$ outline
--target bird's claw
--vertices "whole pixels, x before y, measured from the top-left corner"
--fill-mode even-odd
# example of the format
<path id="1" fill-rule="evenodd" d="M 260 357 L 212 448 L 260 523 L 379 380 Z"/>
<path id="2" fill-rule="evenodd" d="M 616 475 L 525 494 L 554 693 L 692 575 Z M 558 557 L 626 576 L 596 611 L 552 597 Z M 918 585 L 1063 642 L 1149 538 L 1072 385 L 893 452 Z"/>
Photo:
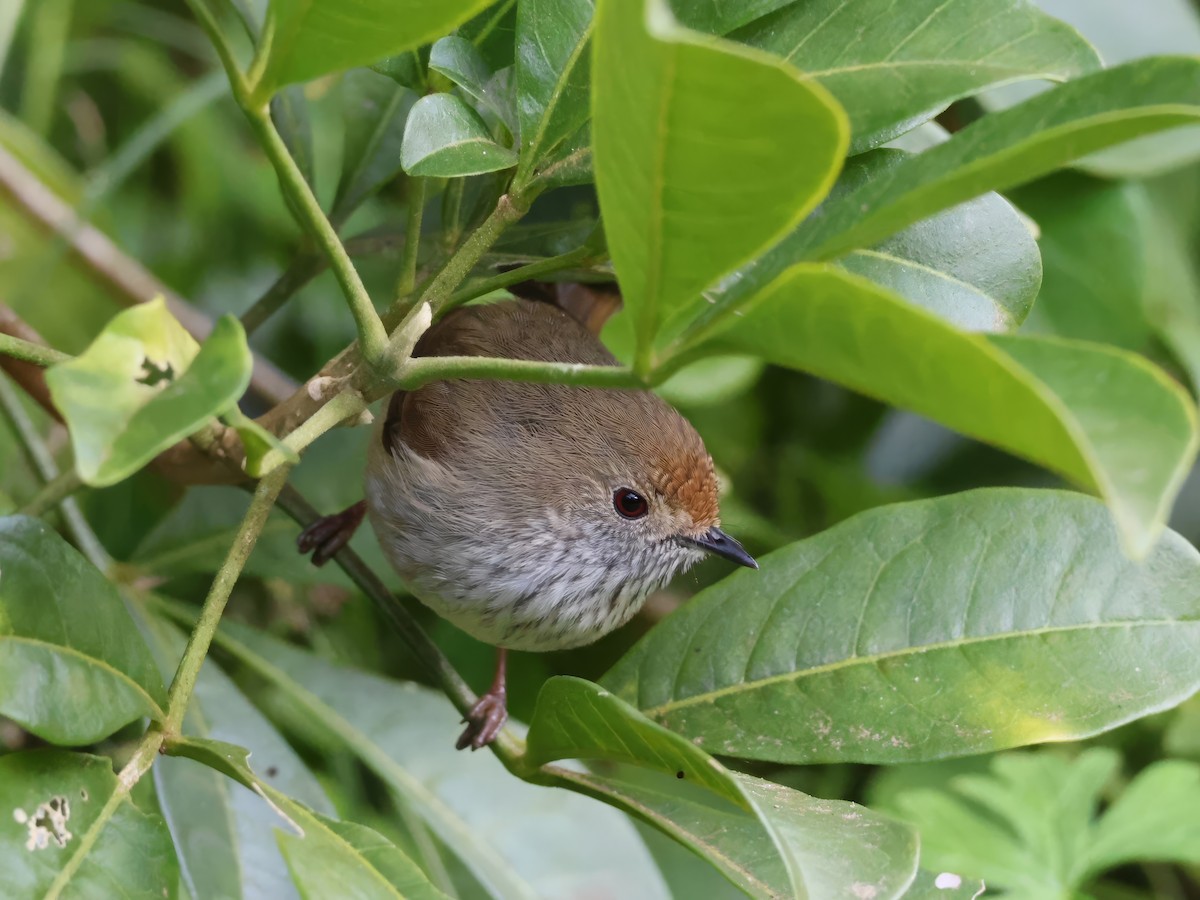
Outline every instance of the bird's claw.
<path id="1" fill-rule="evenodd" d="M 506 705 L 506 692 L 502 691 L 490 692 L 482 696 L 467 714 L 463 721 L 468 723 L 466 728 L 456 742 L 456 750 L 462 750 L 469 746 L 474 752 L 492 742 L 506 722 L 508 717 Z"/>
<path id="2" fill-rule="evenodd" d="M 302 531 L 297 539 L 297 546 L 302 554 L 312 553 L 312 563 L 320 567 L 330 560 L 348 543 L 363 520 L 366 510 L 365 501 L 359 501 L 341 512 L 319 518 Z"/>

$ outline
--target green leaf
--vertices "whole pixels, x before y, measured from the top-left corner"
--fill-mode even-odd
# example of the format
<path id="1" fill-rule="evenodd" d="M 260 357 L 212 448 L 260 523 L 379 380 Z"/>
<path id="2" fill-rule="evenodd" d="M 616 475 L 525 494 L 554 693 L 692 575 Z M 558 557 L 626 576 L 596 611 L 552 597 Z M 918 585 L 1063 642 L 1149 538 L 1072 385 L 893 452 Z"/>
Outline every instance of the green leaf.
<path id="1" fill-rule="evenodd" d="M 44 523 L 26 516 L 0 518 L 0 713 L 48 742 L 71 745 L 92 744 L 142 716 L 163 719 L 166 693 L 147 648 L 117 594 L 105 577 Z"/>
<path id="2" fill-rule="evenodd" d="M 1092 876 L 1124 864 L 1151 861 L 1200 865 L 1200 821 L 1194 813 L 1200 804 L 1200 765 L 1178 760 L 1162 760 L 1152 764 L 1140 772 L 1107 809 L 1093 830 L 1086 854 L 1086 873 Z"/>
<path id="3" fill-rule="evenodd" d="M 1111 66 L 1144 57 L 1167 54 L 1200 55 L 1200 17 L 1189 0 L 1156 0 L 1152 15 L 1144 15 L 1145 9 L 1136 4 L 1116 3 L 1097 3 L 1092 0 L 1038 0 L 1040 6 L 1048 13 L 1076 28 L 1094 45 L 1107 65 Z M 1200 128 L 1186 127 L 1164 134 L 1145 137 L 1089 156 L 1079 163 L 1078 167 L 1093 174 L 1116 178 L 1142 178 L 1194 161 L 1200 153 Z M 987 94 L 981 99 L 987 108 L 1000 108 L 1025 97 L 1034 86 L 1021 85 Z"/>
<path id="4" fill-rule="evenodd" d="M 587 46 L 593 29 L 594 0 L 525 0 L 517 6 L 516 77 L 522 156 L 515 183 L 520 186 L 543 159 L 550 156 L 584 126 L 590 115 L 588 96 L 589 57 Z"/>
<path id="5" fill-rule="evenodd" d="M 501 73 L 493 73 L 472 42 L 457 36 L 441 38 L 431 49 L 429 67 L 443 75 L 459 87 L 468 95 L 493 112 L 513 134 L 517 134 L 517 121 L 508 92 L 508 77 L 512 70 L 508 68 Z"/>
<path id="6" fill-rule="evenodd" d="M 456 96 L 444 92 L 423 97 L 411 108 L 405 129 L 401 154 L 401 165 L 409 175 L 447 178 L 480 174 L 509 168 L 517 163 L 517 154 L 495 142 L 477 113 Z"/>
<path id="7" fill-rule="evenodd" d="M 252 360 L 241 325 L 233 316 L 223 316 L 200 348 L 168 311 L 162 297 L 117 314 L 81 356 L 48 369 L 45 376 L 54 402 L 68 424 L 77 470 L 86 483 L 97 486 L 111 485 L 134 473 L 161 452 L 192 433 L 237 401 L 249 383 Z"/>
<path id="8" fill-rule="evenodd" d="M 1169 508 L 1196 454 L 1196 412 L 1182 388 L 1140 357 L 1103 346 L 1051 338 L 973 335 L 963 332 L 871 284 L 831 268 L 798 265 L 736 310 L 727 310 L 711 352 L 749 352 L 778 364 L 807 371 L 928 417 L 955 430 L 1034 461 L 1101 495 L 1112 509 L 1127 550 L 1143 556 L 1162 529 Z"/>
<path id="9" fill-rule="evenodd" d="M 727 34 L 780 8 L 793 4 L 797 0 L 741 0 L 737 3 L 727 3 L 722 0 L 671 0 L 672 10 L 680 22 L 687 27 L 710 34 L 719 35 Z"/>
<path id="10" fill-rule="evenodd" d="M 250 767 L 248 750 L 228 743 L 206 739 L 185 738 L 172 742 L 167 751 L 171 754 L 193 760 L 227 776 L 258 794 L 275 808 L 278 823 L 289 827 L 276 829 L 276 838 L 302 896 L 307 898 L 344 897 L 412 897 L 421 900 L 437 900 L 446 896 L 431 884 L 416 864 L 392 844 L 372 829 L 354 823 L 339 821 L 311 810 L 263 781 Z"/>
<path id="11" fill-rule="evenodd" d="M 832 258 L 859 247 L 871 245 L 924 218 L 991 190 L 1000 190 L 1033 180 L 1089 153 L 1143 135 L 1200 120 L 1200 59 L 1155 57 L 1078 78 L 1009 109 L 985 116 L 953 135 L 948 141 L 913 157 L 826 207 L 821 218 L 808 220 L 799 238 L 810 249 L 809 258 Z"/>
<path id="12" fill-rule="evenodd" d="M 233 898 L 294 896 L 291 877 L 272 832 L 283 823 L 276 810 L 255 791 L 244 790 L 222 774 L 189 760 L 168 756 L 157 761 L 152 769 L 157 797 L 177 849 L 183 880 L 193 897 Z M 203 665 L 182 728 L 190 739 L 216 735 L 250 749 L 259 770 L 268 774 L 263 782 L 320 813 L 333 814 L 333 808 L 313 775 L 283 738 L 211 659 Z M 171 623 L 143 611 L 140 603 L 134 604 L 139 626 L 153 650 L 161 671 L 169 677 L 178 665 L 188 638 Z"/>
<path id="13" fill-rule="evenodd" d="M 760 558 L 761 571 L 735 574 L 697 596 L 650 632 L 603 678 L 603 684 L 656 721 L 714 753 L 789 763 L 918 761 L 1084 737 L 1180 702 L 1200 687 L 1200 663 L 1193 651 L 1200 630 L 1197 551 L 1176 535 L 1166 534 L 1141 566 L 1122 555 L 1111 519 L 1100 503 L 1073 493 L 1008 489 L 980 491 L 870 510 L 823 533 Z"/>
<path id="14" fill-rule="evenodd" d="M 1005 199 L 992 192 L 919 222 L 873 247 L 853 250 L 839 260 L 841 268 L 873 281 L 964 330 L 984 332 L 1012 331 L 1026 318 L 1038 293 L 1042 272 L 1038 247 L 1026 223 Z M 727 308 L 766 286 L 790 266 L 807 258 L 809 249 L 805 244 L 805 225 L 706 296 L 696 327 L 725 315 Z M 911 158 L 911 154 L 881 149 L 850 160 L 825 204 L 812 218 L 818 218 L 869 181 L 886 176 L 887 171 Z"/>
<path id="15" fill-rule="evenodd" d="M 169 900 L 177 895 L 179 872 L 169 834 L 161 817 L 141 812 L 129 799 L 128 788 L 120 788 L 109 759 L 55 750 L 37 750 L 0 756 L 0 809 L 4 810 L 5 825 L 0 831 L 0 868 L 4 873 L 4 893 L 11 897 L 110 897 L 118 885 L 121 897 L 131 900 Z"/>
<path id="16" fill-rule="evenodd" d="M 889 803 L 920 828 L 924 853 L 930 865 L 950 867 L 984 879 L 991 887 L 1005 888 L 1023 897 L 1051 899 L 1075 895 L 1091 880 L 1110 869 L 1129 863 L 1168 862 L 1195 864 L 1200 858 L 1200 826 L 1193 811 L 1200 800 L 1200 765 L 1178 761 L 1157 761 L 1137 775 L 1098 819 L 1097 810 L 1120 764 L 1115 750 L 1091 747 L 1071 762 L 1049 754 L 1009 753 L 993 759 L 990 774 L 954 776 L 945 789 L 918 788 L 900 792 Z"/>
<path id="17" fill-rule="evenodd" d="M 629 822 L 614 811 L 562 791 L 548 792 L 510 777 L 491 755 L 455 753 L 452 748 L 462 724 L 444 697 L 428 689 L 337 666 L 253 630 L 226 621 L 218 635 L 218 642 L 334 732 L 391 790 L 396 791 L 492 892 L 507 897 L 569 896 L 578 891 L 602 891 L 613 896 L 665 897 L 660 875 Z"/>
<path id="18" fill-rule="evenodd" d="M 419 95 L 370 70 L 354 69 L 343 77 L 343 117 L 345 126 L 343 144 L 343 166 L 331 215 L 334 220 L 342 221 L 365 200 L 376 192 L 401 171 L 400 156 L 406 120 Z"/>
<path id="19" fill-rule="evenodd" d="M 372 63 L 429 42 L 445 34 L 490 4 L 493 0 L 440 0 L 436 4 L 420 0 L 271 0 L 271 14 L 274 27 L 266 68 L 256 92 L 260 95 L 271 93 L 281 85 L 313 79 L 326 74 Z"/>
<path id="20" fill-rule="evenodd" d="M 695 744 L 643 718 L 637 711 L 598 686 L 574 677 L 553 677 L 542 687 L 529 733 L 526 752 L 531 763 L 542 766 L 564 759 L 594 760 L 607 764 L 613 761 L 647 767 L 712 792 L 725 803 L 693 798 L 677 788 L 670 792 L 603 774 L 594 775 L 547 769 L 576 782 L 580 790 L 607 798 L 676 837 L 716 865 L 735 884 L 755 896 L 853 897 L 855 888 L 879 898 L 901 896 L 916 871 L 916 841 L 909 831 L 852 803 L 816 800 L 782 786 L 728 771 Z"/>
<path id="21" fill-rule="evenodd" d="M 677 311 L 718 278 L 742 265 L 796 225 L 829 190 L 846 148 L 845 116 L 820 88 L 771 57 L 691 33 L 675 25 L 660 2 L 637 0 L 600 0 L 593 51 L 593 146 L 598 191 L 607 239 L 637 336 L 639 366 L 650 362 L 652 339 Z"/>
<path id="22" fill-rule="evenodd" d="M 1145 310 L 1148 278 L 1146 240 L 1148 201 L 1141 185 L 1109 183 L 1072 172 L 1062 172 L 1016 190 L 1012 199 L 1038 224 L 1044 269 L 1044 279 L 1033 319 L 1040 329 L 1062 336 L 1097 341 L 1132 350 L 1144 350 L 1152 332 Z"/>
<path id="23" fill-rule="evenodd" d="M 826 87 L 849 113 L 853 139 L 850 152 L 858 153 L 882 143 L 934 116 L 951 102 L 988 87 L 1034 78 L 1061 81 L 1101 67 L 1096 51 L 1069 26 L 1040 11 L 1027 0 L 993 0 L 985 5 L 968 0 L 909 0 L 898 7 L 890 0 L 814 0 L 791 4 L 730 36 L 783 57 Z"/>

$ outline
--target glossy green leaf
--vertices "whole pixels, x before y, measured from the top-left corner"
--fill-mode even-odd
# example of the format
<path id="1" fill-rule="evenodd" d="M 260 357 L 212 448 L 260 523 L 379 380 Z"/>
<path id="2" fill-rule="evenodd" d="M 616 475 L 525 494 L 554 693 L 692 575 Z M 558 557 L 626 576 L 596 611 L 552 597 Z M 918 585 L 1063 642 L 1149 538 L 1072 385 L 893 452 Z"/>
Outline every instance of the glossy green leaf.
<path id="1" fill-rule="evenodd" d="M 1200 798 L 1200 765 L 1178 761 L 1159 761 L 1138 774 L 1099 817 L 1097 811 L 1121 763 L 1115 750 L 1091 747 L 1072 761 L 1048 754 L 1006 754 L 993 760 L 989 774 L 954 776 L 945 789 L 919 788 L 900 792 L 890 804 L 920 828 L 929 865 L 950 867 L 983 878 L 989 885 L 1037 900 L 1076 896 L 1090 880 L 1122 864 L 1153 860 L 1195 864 L 1200 857 L 1200 824 L 1193 813 Z"/>
<path id="2" fill-rule="evenodd" d="M 1180 702 L 1200 687 L 1200 662 L 1192 650 L 1200 630 L 1199 554 L 1181 538 L 1168 532 L 1140 566 L 1122 554 L 1111 518 L 1101 504 L 1080 494 L 1010 489 L 978 491 L 870 510 L 816 536 L 760 558 L 761 571 L 735 574 L 697 596 L 648 634 L 605 677 L 602 683 L 653 719 L 714 753 L 792 763 L 847 761 L 893 762 L 926 760 L 1087 736 Z"/>
<path id="3" fill-rule="evenodd" d="M 342 156 L 343 166 L 331 215 L 335 221 L 342 221 L 365 200 L 372 195 L 401 171 L 400 155 L 406 121 L 418 95 L 375 72 L 357 68 L 347 73 L 342 80 L 344 132 Z"/>
<path id="4" fill-rule="evenodd" d="M 576 678 L 555 677 L 543 686 L 528 737 L 527 752 L 530 762 L 544 767 L 564 758 L 627 763 L 659 771 L 689 785 L 705 788 L 725 802 L 719 805 L 679 790 L 671 793 L 604 775 L 560 773 L 586 792 L 609 799 L 676 837 L 718 866 L 731 881 L 754 896 L 853 897 L 856 885 L 875 898 L 900 897 L 916 871 L 916 842 L 913 834 L 889 820 L 849 803 L 817 800 L 776 784 L 728 771 L 694 743 L 643 718 L 637 711 L 599 686 Z"/>
<path id="5" fill-rule="evenodd" d="M 1136 3 L 1095 2 L 1091 0 L 1036 0 L 1044 11 L 1074 27 L 1095 46 L 1106 65 L 1112 66 L 1145 57 L 1167 54 L 1200 55 L 1200 15 L 1190 0 L 1155 0 L 1152 8 Z M 1141 178 L 1194 161 L 1200 156 L 1200 127 L 1186 127 L 1163 134 L 1145 137 L 1091 155 L 1078 163 L 1078 167 L 1094 174 L 1117 178 Z M 1002 108 L 1029 95 L 1032 85 L 1021 85 L 989 93 L 981 98 L 986 108 Z"/>
<path id="6" fill-rule="evenodd" d="M 677 310 L 719 277 L 739 267 L 796 225 L 829 190 L 846 148 L 845 116 L 822 90 L 789 67 L 762 54 L 694 34 L 677 26 L 659 1 L 603 0 L 597 6 L 593 59 L 593 146 L 598 190 L 608 244 L 636 330 L 641 363 L 649 362 L 651 340 Z"/>
<path id="7" fill-rule="evenodd" d="M 248 750 L 219 740 L 188 738 L 174 743 L 168 750 L 174 755 L 199 762 L 250 789 L 273 806 L 277 822 L 276 838 L 302 897 L 314 899 L 329 897 L 411 897 L 417 900 L 437 900 L 446 896 L 431 884 L 418 867 L 390 842 L 371 829 L 351 822 L 343 822 L 313 811 L 264 781 L 250 766 Z"/>
<path id="8" fill-rule="evenodd" d="M 517 163 L 517 154 L 495 142 L 477 113 L 454 94 L 440 93 L 423 97 L 411 108 L 406 125 L 401 152 L 401 165 L 408 174 L 416 176 L 457 177 L 486 173 L 511 167 Z"/>
<path id="9" fill-rule="evenodd" d="M 92 744 L 142 716 L 163 719 L 166 693 L 147 648 L 109 580 L 44 523 L 21 515 L 0 519 L 0 713 L 51 743 L 78 745 Z"/>
<path id="10" fill-rule="evenodd" d="M 5 896 L 17 898 L 56 896 L 73 897 L 112 897 L 118 885 L 121 897 L 131 900 L 170 900 L 177 895 L 179 872 L 169 834 L 161 817 L 140 811 L 128 797 L 128 788 L 121 789 L 109 759 L 55 750 L 37 750 L 0 756 L 0 809 L 4 809 L 4 827 L 0 829 L 0 860 Z"/>
<path id="11" fill-rule="evenodd" d="M 584 126 L 590 115 L 588 93 L 589 61 L 588 45 L 593 27 L 594 0 L 526 0 L 517 5 L 516 78 L 522 157 L 515 182 L 520 185 L 545 157 L 549 157 Z"/>
<path id="12" fill-rule="evenodd" d="M 258 793 L 230 781 L 225 775 L 186 759 L 167 756 L 154 763 L 153 774 L 157 797 L 175 844 L 184 883 L 193 897 L 219 897 L 239 900 L 254 898 L 287 898 L 296 896 L 289 870 L 276 844 L 274 830 L 284 826 L 277 811 Z M 295 752 L 211 659 L 202 667 L 182 728 L 189 739 L 216 736 L 248 748 L 266 784 L 319 813 L 332 814 L 333 809 L 323 790 Z M 168 678 L 175 671 L 186 643 L 186 636 L 175 625 L 143 611 L 140 602 L 133 606 L 160 668 Z"/>
<path id="13" fill-rule="evenodd" d="M 168 311 L 162 298 L 120 312 L 105 328 L 82 355 L 46 370 L 46 383 L 69 428 L 77 471 L 86 483 L 99 486 L 110 485 L 130 475 L 170 446 L 194 432 L 222 411 L 234 405 L 249 383 L 252 359 L 241 324 L 231 316 L 223 316 L 200 348 Z"/>
<path id="14" fill-rule="evenodd" d="M 1032 460 L 1101 495 L 1113 511 L 1127 549 L 1143 556 L 1160 532 L 1182 480 L 1196 455 L 1196 410 L 1180 386 L 1142 358 L 1100 345 L 1038 337 L 982 336 L 965 333 L 869 283 L 827 267 L 798 265 L 723 319 L 712 350 L 750 352 L 774 363 L 807 371 L 930 418 L 950 428 Z"/>
<path id="15" fill-rule="evenodd" d="M 892 0 L 814 0 L 791 4 L 735 32 L 731 37 L 779 55 L 824 85 L 847 110 L 853 134 L 852 153 L 878 145 L 932 117 L 951 102 L 987 87 L 1029 79 L 1065 80 L 1101 66 L 1095 51 L 1074 29 L 1042 12 L 1028 0 L 991 0 L 986 5 L 969 0 L 909 0 L 898 7 Z"/>
<path id="16" fill-rule="evenodd" d="M 503 74 L 492 72 L 472 41 L 456 36 L 447 36 L 434 44 L 430 53 L 429 67 L 449 79 L 480 104 L 496 114 L 513 135 L 517 133 L 517 120 L 507 93 L 510 87 L 507 76 L 511 74 L 511 69 L 506 69 Z"/>
<path id="17" fill-rule="evenodd" d="M 852 250 L 838 261 L 841 268 L 868 279 L 966 331 L 1001 332 L 1015 329 L 1027 316 L 1038 294 L 1042 271 L 1038 247 L 1027 224 L 1005 199 L 991 192 L 912 225 L 874 247 Z M 727 308 L 766 286 L 790 266 L 807 258 L 803 227 L 696 303 L 699 324 L 721 317 Z M 911 155 L 897 150 L 879 150 L 850 160 L 824 205 L 813 217 L 817 218 L 868 182 L 886 176 L 890 169 L 911 159 Z"/>
<path id="18" fill-rule="evenodd" d="M 680 22 L 687 27 L 710 34 L 723 35 L 763 17 L 777 9 L 790 5 L 797 0 L 741 0 L 737 3 L 729 3 L 722 0 L 671 0 L 671 8 Z"/>
<path id="19" fill-rule="evenodd" d="M 267 63 L 258 92 L 267 93 L 285 84 L 313 79 L 326 74 L 372 63 L 429 42 L 445 34 L 490 4 L 493 0 L 439 0 L 435 4 L 423 0 L 270 0 L 274 29 Z"/>
<path id="20" fill-rule="evenodd" d="M 1140 136 L 1200 120 L 1200 59 L 1166 57 L 1143 60 L 1075 79 L 1009 109 L 985 116 L 956 133 L 946 142 L 917 155 L 826 207 L 821 219 L 811 219 L 792 237 L 809 249 L 809 258 L 832 258 L 859 247 L 872 245 L 913 223 L 990 190 L 1000 190 L 1030 181 L 1094 151 Z"/>
<path id="21" fill-rule="evenodd" d="M 1144 350 L 1152 330 L 1145 311 L 1147 288 L 1146 206 L 1143 188 L 1132 184 L 1114 184 L 1065 171 L 1016 190 L 1012 199 L 1039 225 L 1039 241 L 1044 267 L 1044 278 L 1033 321 L 1041 330 L 1067 337 L 1097 341 L 1132 350 Z"/>
<path id="22" fill-rule="evenodd" d="M 454 753 L 453 744 L 461 728 L 460 720 L 443 696 L 416 685 L 399 683 L 372 674 L 339 667 L 248 628 L 226 622 L 218 638 L 224 647 L 304 707 L 312 716 L 346 739 L 348 748 L 410 806 L 490 891 L 506 897 L 569 896 L 580 890 L 615 896 L 666 897 L 660 876 L 629 822 L 615 812 L 564 791 L 548 792 L 510 777 L 491 755 Z"/>

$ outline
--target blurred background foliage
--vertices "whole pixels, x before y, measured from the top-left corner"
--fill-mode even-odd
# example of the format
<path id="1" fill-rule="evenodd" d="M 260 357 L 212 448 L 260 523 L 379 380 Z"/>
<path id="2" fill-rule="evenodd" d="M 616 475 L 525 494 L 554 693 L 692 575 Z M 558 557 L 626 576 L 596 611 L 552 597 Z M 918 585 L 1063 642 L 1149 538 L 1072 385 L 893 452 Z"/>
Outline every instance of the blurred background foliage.
<path id="1" fill-rule="evenodd" d="M 231 99 L 207 40 L 175 0 L 8 0 L 0 5 L 0 145 L 178 294 L 209 314 L 245 312 L 308 246 L 280 194 L 273 172 Z M 685 371 L 661 388 L 700 430 L 730 491 L 723 503 L 725 525 L 757 554 L 820 531 L 866 508 L 988 485 L 1056 485 L 1041 469 L 829 383 L 747 359 L 722 358 Z M 1120 854 L 1085 863 L 1086 848 L 1054 844 L 1053 826 L 1106 804 L 1109 817 L 1134 815 L 1122 800 L 1169 760 L 1200 762 L 1200 700 L 1077 745 L 912 766 L 749 767 L 757 774 L 823 797 L 851 799 L 898 813 L 923 825 L 925 867 L 962 867 L 963 857 L 1020 896 L 1046 886 L 1020 881 L 1053 872 L 1074 890 L 1103 870 L 1114 873 L 1088 890 L 1102 898 L 1200 896 L 1200 847 L 1191 868 Z M 1138 141 L 1007 194 L 1036 231 L 1043 261 L 1042 289 L 1024 329 L 1098 341 L 1144 353 L 1192 386 L 1200 375 L 1200 131 L 1192 128 Z M 329 660 L 404 678 L 422 679 L 400 641 L 334 567 L 316 570 L 294 552 L 294 525 L 273 519 L 236 590 L 228 616 L 305 645 Z M 115 558 L 169 575 L 171 596 L 201 598 L 246 504 L 233 488 L 180 489 L 148 470 L 114 487 L 84 494 L 86 514 Z M 0 190 L 0 296 L 55 347 L 77 354 L 128 299 Z M 407 827 L 375 776 L 354 759 L 288 694 L 243 665 L 224 648 L 216 657 L 297 746 L 334 807 L 355 821 L 369 823 L 421 856 L 428 833 Z M 1161 52 L 1200 54 L 1200 15 L 1186 0 L 1041 0 L 1040 6 L 1080 28 L 1109 64 Z M 332 276 L 324 271 L 253 335 L 252 345 L 295 379 L 305 379 L 355 336 Z M 376 72 L 357 70 L 290 89 L 302 95 L 311 146 L 299 148 L 320 200 L 333 208 L 346 155 L 356 148 L 354 112 L 392 82 Z M 588 648 L 549 655 L 513 655 L 509 706 L 517 719 L 529 719 L 537 689 L 552 672 L 597 677 L 654 622 L 726 570 L 714 561 L 677 580 L 628 627 Z M 390 296 L 399 270 L 406 202 L 404 181 L 390 179 L 341 224 L 372 296 Z M 593 191 L 583 187 L 554 191 L 498 243 L 489 262 L 521 261 L 568 251 L 590 232 L 598 212 Z M 362 495 L 358 470 L 368 429 L 332 432 L 303 458 L 294 482 L 323 512 L 342 508 Z M 648 829 L 640 829 L 677 897 L 736 895 L 700 861 Z M 459 670 L 478 688 L 490 678 L 491 651 L 420 609 L 423 622 Z M 11 511 L 31 496 L 36 481 L 8 424 L 0 422 L 0 510 Z M 462 197 L 432 197 L 423 227 L 427 235 L 462 229 L 485 212 L 473 204 L 486 175 L 470 179 Z M 478 45 L 493 69 L 511 63 L 512 2 L 486 13 L 496 39 Z M 1192 473 L 1170 524 L 1194 543 L 1200 539 L 1200 475 Z M 938 119 L 949 130 L 1023 95 L 1008 88 L 954 106 Z M 483 894 L 473 875 L 445 854 L 446 878 L 463 897 Z M 1184 766 L 1171 793 L 1200 809 L 1196 770 Z M 1 727 L 0 750 L 28 747 L 33 739 L 13 727 Z M 354 546 L 382 572 L 389 571 L 365 529 Z M 64 452 L 66 436 L 31 405 L 31 413 Z M 1075 770 L 1086 788 L 1075 798 L 1061 792 Z M 122 734 L 101 749 L 120 754 Z"/>

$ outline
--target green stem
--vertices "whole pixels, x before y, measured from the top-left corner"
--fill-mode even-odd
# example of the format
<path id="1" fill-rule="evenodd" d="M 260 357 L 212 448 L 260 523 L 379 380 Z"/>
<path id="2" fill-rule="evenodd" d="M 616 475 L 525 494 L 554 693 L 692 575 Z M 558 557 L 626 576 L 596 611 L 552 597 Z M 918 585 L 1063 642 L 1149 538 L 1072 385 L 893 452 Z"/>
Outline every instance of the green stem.
<path id="1" fill-rule="evenodd" d="M 72 359 L 72 357 L 55 349 L 8 335 L 0 332 L 0 353 L 27 362 L 41 366 L 49 366 Z"/>
<path id="2" fill-rule="evenodd" d="M 593 252 L 591 248 L 584 246 L 568 252 L 498 274 L 471 284 L 457 291 L 446 300 L 444 309 L 452 308 L 475 298 L 517 283 L 578 266 L 584 265 L 591 259 Z"/>
<path id="3" fill-rule="evenodd" d="M 168 737 L 180 733 L 185 712 L 201 668 L 232 590 L 267 520 L 275 501 L 289 474 L 289 467 L 283 466 L 270 473 L 257 484 L 251 504 L 244 517 L 226 557 L 214 579 L 198 619 L 187 644 L 168 693 L 168 711 L 163 730 Z"/>
<path id="4" fill-rule="evenodd" d="M 442 217 L 443 235 L 442 241 L 444 251 L 448 253 L 453 251 L 461 235 L 461 229 L 459 221 L 465 184 L 465 178 L 457 178 L 451 180 L 446 187 L 442 199 Z"/>
<path id="5" fill-rule="evenodd" d="M 409 205 L 401 269 L 396 291 L 397 300 L 401 301 L 409 297 L 415 286 L 422 223 L 426 192 L 426 178 L 416 177 L 409 181 L 410 188 L 408 201 Z"/>
<path id="6" fill-rule="evenodd" d="M 323 264 L 322 260 L 312 253 L 301 250 L 288 267 L 266 291 L 241 315 L 241 322 L 247 335 L 251 334 L 287 303 L 292 297 L 321 271 Z"/>
<path id="7" fill-rule="evenodd" d="M 303 221 L 303 225 L 324 253 L 348 303 L 356 324 L 361 355 L 370 364 L 376 364 L 382 359 L 386 346 L 387 334 L 366 290 L 343 244 L 324 213 L 270 118 L 268 106 L 244 110 L 283 187 Z"/>
<path id="8" fill-rule="evenodd" d="M 507 227 L 519 219 L 528 209 L 533 197 L 511 197 L 507 194 L 500 197 L 496 207 L 484 222 L 467 239 L 423 292 L 419 302 L 429 303 L 436 316 L 446 305 L 453 292 Z"/>
<path id="9" fill-rule="evenodd" d="M 45 482 L 53 482 L 59 475 L 58 466 L 36 427 L 22 405 L 19 396 L 6 378 L 0 376 L 0 407 L 11 422 L 28 456 Z M 74 498 L 69 497 L 62 501 L 62 512 L 65 524 L 75 545 L 94 566 L 104 572 L 108 572 L 113 562 L 107 551 L 87 522 Z"/>
<path id="10" fill-rule="evenodd" d="M 482 379 L 560 384 L 576 386 L 628 389 L 644 389 L 645 385 L 632 371 L 625 367 L 544 362 L 481 357 L 445 356 L 412 358 L 401 367 L 398 379 L 400 389 L 414 390 L 432 381 L 451 379 Z"/>
<path id="11" fill-rule="evenodd" d="M 355 584 L 377 607 L 411 650 L 418 663 L 428 671 L 458 710 L 465 715 L 478 699 L 469 686 L 409 611 L 397 599 L 378 577 L 354 551 L 346 546 L 335 555 L 335 561 Z M 510 772 L 521 776 L 527 771 L 522 743 L 503 730 L 490 747 Z M 279 507 L 301 526 L 307 526 L 320 517 L 318 513 L 292 486 L 286 486 L 279 497 Z"/>
<path id="12" fill-rule="evenodd" d="M 317 410 L 283 439 L 284 445 L 299 454 L 322 435 L 347 419 L 359 415 L 365 410 L 367 405 L 362 395 L 357 390 L 349 389 L 339 393 Z M 261 462 L 261 470 L 265 476 L 286 463 L 285 455 L 278 450 L 272 449 L 265 453 Z"/>
<path id="13" fill-rule="evenodd" d="M 39 492 L 20 510 L 20 514 L 37 517 L 42 515 L 56 507 L 76 491 L 82 487 L 84 483 L 73 467 L 60 473 L 45 484 Z"/>
<path id="14" fill-rule="evenodd" d="M 231 47 L 206 4 L 201 0 L 186 0 L 215 47 L 229 79 L 232 91 L 270 161 L 283 188 L 306 229 L 326 256 L 355 319 L 361 356 L 370 364 L 377 364 L 384 356 L 388 335 L 345 248 L 287 149 L 270 116 L 268 99 L 255 96 L 238 66 Z"/>
<path id="15" fill-rule="evenodd" d="M 89 860 L 96 843 L 109 825 L 120 804 L 128 797 L 134 787 L 153 765 L 163 744 L 163 733 L 152 726 L 142 737 L 132 756 L 118 774 L 113 792 L 107 799 L 85 832 L 80 836 L 79 840 L 43 896 L 44 900 L 56 900 L 70 888 L 73 878 L 85 861 Z"/>

